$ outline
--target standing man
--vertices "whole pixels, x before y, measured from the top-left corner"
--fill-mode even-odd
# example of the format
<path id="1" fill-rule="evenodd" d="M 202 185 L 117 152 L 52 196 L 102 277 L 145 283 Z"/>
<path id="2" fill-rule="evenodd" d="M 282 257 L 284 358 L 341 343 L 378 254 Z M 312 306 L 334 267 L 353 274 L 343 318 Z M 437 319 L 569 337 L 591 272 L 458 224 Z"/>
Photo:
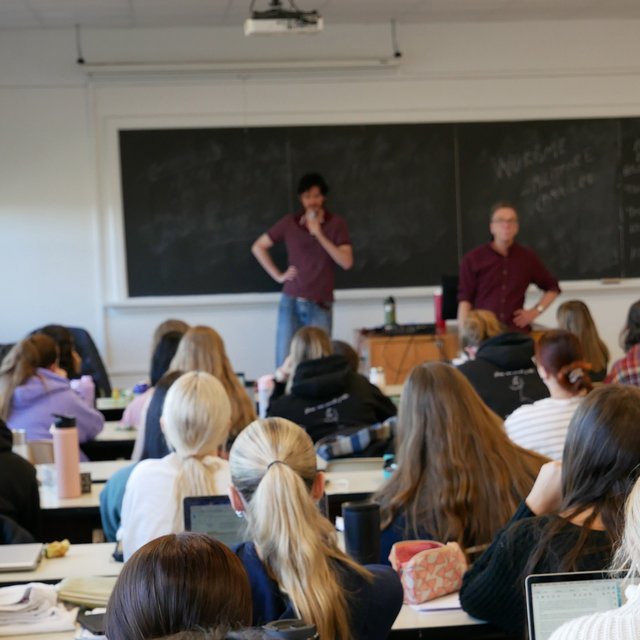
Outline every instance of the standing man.
<path id="1" fill-rule="evenodd" d="M 300 179 L 297 191 L 302 207 L 301 211 L 283 217 L 252 244 L 252 252 L 265 271 L 277 282 L 284 285 L 279 307 L 276 346 L 276 366 L 282 365 L 289 351 L 291 339 L 297 330 L 303 326 L 315 326 L 323 328 L 331 335 L 335 264 L 348 271 L 353 266 L 353 254 L 346 220 L 325 210 L 325 198 L 329 188 L 320 174 L 306 174 Z M 284 272 L 280 271 L 271 258 L 269 250 L 277 242 L 284 242 L 287 250 L 288 266 Z"/>
<path id="2" fill-rule="evenodd" d="M 465 254 L 460 267 L 458 299 L 458 327 L 462 326 L 470 310 L 474 308 L 492 310 L 501 322 L 512 330 L 529 331 L 531 323 L 552 303 L 561 291 L 558 282 L 533 251 L 515 242 L 519 227 L 517 213 L 514 206 L 504 201 L 492 206 L 489 230 L 494 240 Z M 524 309 L 525 295 L 530 283 L 534 283 L 545 293 L 532 309 Z"/>

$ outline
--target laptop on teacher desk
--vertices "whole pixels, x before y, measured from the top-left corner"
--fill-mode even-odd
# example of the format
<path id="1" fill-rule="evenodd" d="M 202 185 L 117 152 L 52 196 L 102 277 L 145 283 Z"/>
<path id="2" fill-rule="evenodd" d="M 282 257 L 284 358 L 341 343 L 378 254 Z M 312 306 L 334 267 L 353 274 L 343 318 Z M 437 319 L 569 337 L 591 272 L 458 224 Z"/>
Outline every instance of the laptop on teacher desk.
<path id="1" fill-rule="evenodd" d="M 614 572 L 597 571 L 593 572 L 583 572 L 548 574 L 536 574 L 528 576 L 525 582 L 528 624 L 530 640 L 548 640 L 554 631 L 564 623 L 576 618 L 617 608 L 623 605 L 626 601 L 624 592 L 627 584 L 624 580 L 624 574 Z"/>

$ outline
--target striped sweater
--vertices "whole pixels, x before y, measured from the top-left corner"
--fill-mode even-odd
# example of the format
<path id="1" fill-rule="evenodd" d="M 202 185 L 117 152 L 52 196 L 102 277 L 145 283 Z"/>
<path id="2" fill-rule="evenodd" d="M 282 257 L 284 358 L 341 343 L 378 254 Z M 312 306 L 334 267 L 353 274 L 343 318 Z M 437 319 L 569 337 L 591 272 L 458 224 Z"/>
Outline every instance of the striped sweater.
<path id="1" fill-rule="evenodd" d="M 521 406 L 506 418 L 505 427 L 509 436 L 516 444 L 539 453 L 555 460 L 561 459 L 568 426 L 575 411 L 582 400 L 583 396 L 576 396 L 566 399 L 546 398 L 537 401 L 532 404 Z"/>

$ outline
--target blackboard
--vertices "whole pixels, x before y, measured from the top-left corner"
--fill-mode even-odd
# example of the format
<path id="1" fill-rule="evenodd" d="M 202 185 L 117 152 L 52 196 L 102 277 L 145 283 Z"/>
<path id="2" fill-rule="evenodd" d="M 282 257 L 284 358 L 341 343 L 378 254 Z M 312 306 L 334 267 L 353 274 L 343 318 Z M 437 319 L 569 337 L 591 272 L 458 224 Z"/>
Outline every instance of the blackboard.
<path id="1" fill-rule="evenodd" d="M 253 241 L 283 215 L 298 209 L 295 188 L 299 175 L 311 171 L 322 172 L 330 186 L 327 208 L 347 218 L 355 254 L 355 267 L 347 273 L 337 269 L 339 289 L 439 285 L 442 273 L 455 273 L 461 253 L 488 240 L 489 206 L 499 199 L 517 203 L 521 224 L 519 241 L 535 249 L 553 273 L 563 280 L 640 276 L 640 118 L 445 124 L 345 125 L 330 126 L 123 130 L 119 134 L 128 288 L 129 296 L 170 295 L 275 291 L 280 287 L 263 272 L 249 251 Z M 281 249 L 275 253 L 275 260 L 283 267 L 287 257 Z"/>

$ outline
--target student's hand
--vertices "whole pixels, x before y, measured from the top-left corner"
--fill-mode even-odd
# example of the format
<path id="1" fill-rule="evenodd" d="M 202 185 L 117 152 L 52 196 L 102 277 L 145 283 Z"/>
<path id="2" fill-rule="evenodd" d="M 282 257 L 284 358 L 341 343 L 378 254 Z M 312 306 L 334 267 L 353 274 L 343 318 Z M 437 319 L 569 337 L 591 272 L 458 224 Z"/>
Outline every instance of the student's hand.
<path id="1" fill-rule="evenodd" d="M 515 325 L 520 328 L 524 328 L 532 324 L 532 323 L 537 317 L 539 315 L 537 309 L 517 309 L 514 313 L 513 320 Z"/>
<path id="2" fill-rule="evenodd" d="M 297 276 L 297 270 L 295 266 L 289 266 L 285 272 L 281 273 L 281 275 L 277 278 L 277 282 L 281 283 L 281 284 L 285 282 L 294 280 Z"/>
<path id="3" fill-rule="evenodd" d="M 277 368 L 274 375 L 276 382 L 282 383 L 286 382 L 289 378 L 291 374 L 292 368 L 292 360 L 290 355 L 288 355 L 281 366 Z"/>
<path id="4" fill-rule="evenodd" d="M 538 516 L 558 512 L 562 501 L 561 477 L 562 469 L 562 465 L 560 461 L 553 461 L 547 463 L 542 466 L 535 482 L 526 500 L 526 503 L 533 513 Z"/>
<path id="5" fill-rule="evenodd" d="M 55 374 L 62 377 L 66 378 L 68 377 L 67 372 L 67 371 L 59 367 L 57 363 L 53 365 L 52 365 L 50 369 Z"/>

